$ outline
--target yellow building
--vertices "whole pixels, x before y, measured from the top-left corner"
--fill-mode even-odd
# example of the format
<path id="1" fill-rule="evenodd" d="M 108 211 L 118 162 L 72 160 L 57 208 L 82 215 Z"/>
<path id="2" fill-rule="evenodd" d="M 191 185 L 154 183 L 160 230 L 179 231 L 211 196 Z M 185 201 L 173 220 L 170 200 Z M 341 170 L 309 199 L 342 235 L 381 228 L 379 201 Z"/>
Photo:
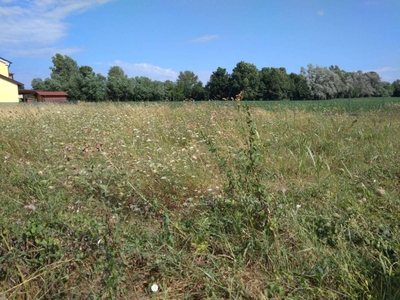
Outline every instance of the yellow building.
<path id="1" fill-rule="evenodd" d="M 19 96 L 18 89 L 23 88 L 23 84 L 13 79 L 13 74 L 9 72 L 9 67 L 11 62 L 5 59 L 0 57 L 0 103 L 5 102 L 11 103 L 20 102 Z"/>

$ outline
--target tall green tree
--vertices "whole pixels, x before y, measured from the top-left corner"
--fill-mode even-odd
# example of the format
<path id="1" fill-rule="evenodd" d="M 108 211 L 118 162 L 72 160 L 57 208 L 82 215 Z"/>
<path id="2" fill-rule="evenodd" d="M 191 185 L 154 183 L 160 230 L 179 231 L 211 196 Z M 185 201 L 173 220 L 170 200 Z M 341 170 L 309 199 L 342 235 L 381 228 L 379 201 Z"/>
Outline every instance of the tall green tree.
<path id="1" fill-rule="evenodd" d="M 381 97 L 389 97 L 393 95 L 393 90 L 392 85 L 388 82 L 383 81 L 381 84 L 380 90 L 378 92 L 378 96 Z"/>
<path id="2" fill-rule="evenodd" d="M 220 100 L 224 98 L 229 98 L 230 96 L 230 76 L 228 72 L 227 72 L 225 68 L 218 67 L 217 70 L 212 73 L 208 82 L 205 87 L 209 94 L 209 98 L 215 100 Z"/>
<path id="3" fill-rule="evenodd" d="M 109 69 L 108 73 L 107 82 L 107 94 L 108 100 L 115 101 L 133 101 L 134 99 L 132 80 L 130 80 L 124 72 L 122 68 L 118 66 L 114 66 Z"/>
<path id="4" fill-rule="evenodd" d="M 154 101 L 161 101 L 165 99 L 166 97 L 166 91 L 164 83 L 161 81 L 153 80 L 151 84 L 152 86 L 152 96 L 151 100 Z"/>
<path id="5" fill-rule="evenodd" d="M 262 68 L 260 72 L 260 94 L 264 100 L 280 100 L 289 98 L 289 95 L 291 87 L 291 83 L 289 75 L 287 73 L 285 68 Z"/>
<path id="6" fill-rule="evenodd" d="M 289 94 L 289 98 L 295 100 L 304 100 L 311 99 L 311 95 L 310 90 L 307 84 L 306 79 L 302 75 L 294 73 L 290 73 L 289 77 L 291 81 Z"/>
<path id="7" fill-rule="evenodd" d="M 258 93 L 260 80 L 259 75 L 259 71 L 255 65 L 253 64 L 241 61 L 235 67 L 232 71 L 231 77 L 231 81 L 230 85 L 232 90 L 233 97 L 243 91 L 244 93 L 243 100 L 255 100 L 260 98 Z"/>
<path id="8" fill-rule="evenodd" d="M 107 90 L 106 89 L 106 77 L 100 74 L 96 74 L 90 66 L 80 66 L 79 69 L 79 82 L 80 96 L 81 100 L 83 100 L 91 102 L 95 102 L 104 101 L 106 97 Z"/>
<path id="9" fill-rule="evenodd" d="M 139 76 L 130 79 L 133 85 L 133 92 L 135 101 L 160 101 L 165 100 L 166 96 L 166 89 L 164 83 L 160 81 L 154 80 L 154 81 L 147 77 L 143 76 Z"/>
<path id="10" fill-rule="evenodd" d="M 202 83 L 199 79 L 197 75 L 191 71 L 187 70 L 179 73 L 176 83 L 176 95 L 178 98 L 182 96 L 187 99 L 195 99 L 197 100 L 204 99 L 204 88 Z M 182 100 L 184 99 L 179 99 Z"/>
<path id="11" fill-rule="evenodd" d="M 61 81 L 50 79 L 52 78 L 47 78 L 44 80 L 43 80 L 40 78 L 34 78 L 31 83 L 31 85 L 34 90 L 49 91 L 60 91 L 64 90 L 62 88 Z"/>
<path id="12" fill-rule="evenodd" d="M 36 90 L 53 91 L 64 91 L 68 93 L 69 99 L 76 100 L 81 99 L 81 92 L 80 88 L 79 83 L 80 76 L 79 69 L 77 62 L 70 57 L 66 55 L 64 56 L 57 53 L 52 59 L 53 66 L 49 68 L 51 69 L 50 77 L 43 80 L 39 78 L 34 78 L 31 83 L 32 87 Z"/>
<path id="13" fill-rule="evenodd" d="M 52 56 L 53 67 L 50 67 L 51 73 L 51 78 L 61 77 L 62 78 L 68 78 L 75 75 L 76 76 L 79 72 L 79 68 L 77 62 L 70 57 L 66 55 L 64 56 L 58 53 L 53 57 Z"/>
<path id="14" fill-rule="evenodd" d="M 400 79 L 397 80 L 392 83 L 392 89 L 393 91 L 392 96 L 395 97 L 400 97 Z"/>
<path id="15" fill-rule="evenodd" d="M 165 80 L 167 81 L 163 82 L 164 89 L 165 95 L 163 100 L 168 101 L 174 101 L 176 100 L 175 97 L 176 83 L 170 80 Z M 183 95 L 182 98 L 184 97 Z"/>
<path id="16" fill-rule="evenodd" d="M 68 92 L 69 99 L 78 100 L 81 98 L 81 92 L 79 86 L 79 75 L 80 77 L 79 68 L 77 62 L 70 57 L 66 55 L 62 55 L 58 53 L 53 57 L 52 56 L 53 67 L 50 67 L 51 72 L 50 77 L 52 81 L 58 82 L 51 85 L 59 87 L 58 90 L 62 90 Z"/>
<path id="17" fill-rule="evenodd" d="M 44 82 L 41 78 L 33 78 L 31 82 L 31 85 L 33 89 L 38 90 L 46 90 Z"/>

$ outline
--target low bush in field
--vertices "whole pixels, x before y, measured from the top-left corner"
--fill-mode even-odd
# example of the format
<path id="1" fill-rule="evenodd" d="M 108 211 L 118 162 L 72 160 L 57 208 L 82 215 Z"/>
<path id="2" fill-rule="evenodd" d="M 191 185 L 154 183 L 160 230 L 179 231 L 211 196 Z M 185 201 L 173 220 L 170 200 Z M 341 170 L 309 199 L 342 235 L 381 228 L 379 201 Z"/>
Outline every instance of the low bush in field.
<path id="1" fill-rule="evenodd" d="M 163 299 L 243 299 L 395 299 L 400 296 L 400 196 L 399 148 L 400 107 L 393 105 L 391 109 L 354 115 L 281 108 L 271 111 L 242 104 L 220 106 L 212 103 L 186 104 L 174 108 L 167 105 L 82 104 L 76 105 L 60 105 L 0 107 L 0 197 L 2 205 L 0 209 L 0 298 L 21 299 L 87 298 L 134 299 L 153 297 Z"/>

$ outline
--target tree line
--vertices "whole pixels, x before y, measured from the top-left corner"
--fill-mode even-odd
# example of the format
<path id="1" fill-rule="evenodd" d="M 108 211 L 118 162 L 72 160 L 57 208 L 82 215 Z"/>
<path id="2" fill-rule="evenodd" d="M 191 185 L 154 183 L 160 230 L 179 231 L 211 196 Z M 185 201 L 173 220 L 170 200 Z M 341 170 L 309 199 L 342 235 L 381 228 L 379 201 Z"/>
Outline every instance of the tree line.
<path id="1" fill-rule="evenodd" d="M 316 100 L 342 98 L 379 97 L 400 96 L 400 79 L 391 84 L 382 80 L 376 72 L 348 72 L 341 70 L 338 66 L 322 67 L 310 64 L 305 68 L 301 67 L 300 74 L 292 73 L 288 74 L 285 68 L 264 67 L 260 70 L 253 64 L 241 61 L 235 67 L 230 74 L 225 68 L 219 67 L 212 73 L 208 82 L 204 85 L 192 71 L 186 71 L 180 72 L 176 81 L 168 80 L 164 81 L 152 80 L 148 77 L 140 76 L 129 78 L 121 67 L 115 66 L 110 68 L 106 77 L 99 73 L 95 73 L 90 66 L 79 66 L 76 61 L 66 55 L 56 54 L 52 59 L 52 64 L 50 77 L 43 80 L 39 78 L 33 79 L 31 85 L 33 89 L 47 91 L 67 91 L 70 100 L 82 100 L 91 102 L 110 101 L 165 101 L 200 100 L 233 100 L 240 93 L 242 100 L 281 100 L 285 99 L 298 100 L 312 99 Z"/>

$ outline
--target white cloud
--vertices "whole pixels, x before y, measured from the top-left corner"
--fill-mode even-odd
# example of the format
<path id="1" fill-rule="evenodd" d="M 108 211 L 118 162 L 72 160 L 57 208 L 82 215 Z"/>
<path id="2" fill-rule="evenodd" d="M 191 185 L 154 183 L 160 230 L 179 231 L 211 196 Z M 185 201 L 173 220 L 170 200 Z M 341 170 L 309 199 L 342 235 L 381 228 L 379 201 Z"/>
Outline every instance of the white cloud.
<path id="1" fill-rule="evenodd" d="M 30 52 L 37 53 L 41 51 L 47 53 L 47 49 L 55 44 L 68 34 L 68 24 L 65 20 L 69 15 L 74 14 L 81 13 L 95 6 L 106 3 L 113 0 L 37 0 L 33 1 L 27 0 L 14 1 L 10 0 L 1 0 L 0 5 L 0 19 L 1 23 L 0 38 L 0 43 L 4 51 L 13 55 L 18 52 L 25 56 L 31 56 Z"/>
<path id="2" fill-rule="evenodd" d="M 390 72 L 397 71 L 398 69 L 391 67 L 383 67 L 381 68 L 380 68 L 372 70 L 366 71 L 367 72 L 372 71 L 378 73 Z"/>
<path id="3" fill-rule="evenodd" d="M 215 40 L 220 38 L 219 35 L 204 35 L 206 36 L 199 37 L 191 40 L 191 42 L 196 43 L 209 42 L 207 41 Z"/>
<path id="4" fill-rule="evenodd" d="M 363 71 L 363 73 L 370 72 L 374 72 L 378 73 L 383 81 L 393 82 L 395 80 L 399 79 L 400 73 L 400 69 L 398 68 L 396 68 L 387 66 L 385 67 L 384 67 L 373 69 Z"/>
<path id="5" fill-rule="evenodd" d="M 110 66 L 115 66 L 113 65 L 119 66 L 130 76 L 145 76 L 155 80 L 176 80 L 179 74 L 171 69 L 166 69 L 161 67 L 146 63 L 132 63 L 124 62 L 119 60 L 115 60 Z"/>
<path id="6" fill-rule="evenodd" d="M 324 17 L 324 12 L 325 11 L 321 10 L 317 12 L 317 15 L 322 17 L 323 15 Z"/>
<path id="7" fill-rule="evenodd" d="M 56 47 L 44 47 L 40 48 L 33 48 L 29 49 L 21 48 L 14 50 L 12 54 L 17 57 L 30 57 L 34 58 L 41 57 L 51 57 L 58 53 L 64 55 L 70 55 L 79 52 L 83 51 L 83 48 L 77 47 L 66 48 Z"/>

